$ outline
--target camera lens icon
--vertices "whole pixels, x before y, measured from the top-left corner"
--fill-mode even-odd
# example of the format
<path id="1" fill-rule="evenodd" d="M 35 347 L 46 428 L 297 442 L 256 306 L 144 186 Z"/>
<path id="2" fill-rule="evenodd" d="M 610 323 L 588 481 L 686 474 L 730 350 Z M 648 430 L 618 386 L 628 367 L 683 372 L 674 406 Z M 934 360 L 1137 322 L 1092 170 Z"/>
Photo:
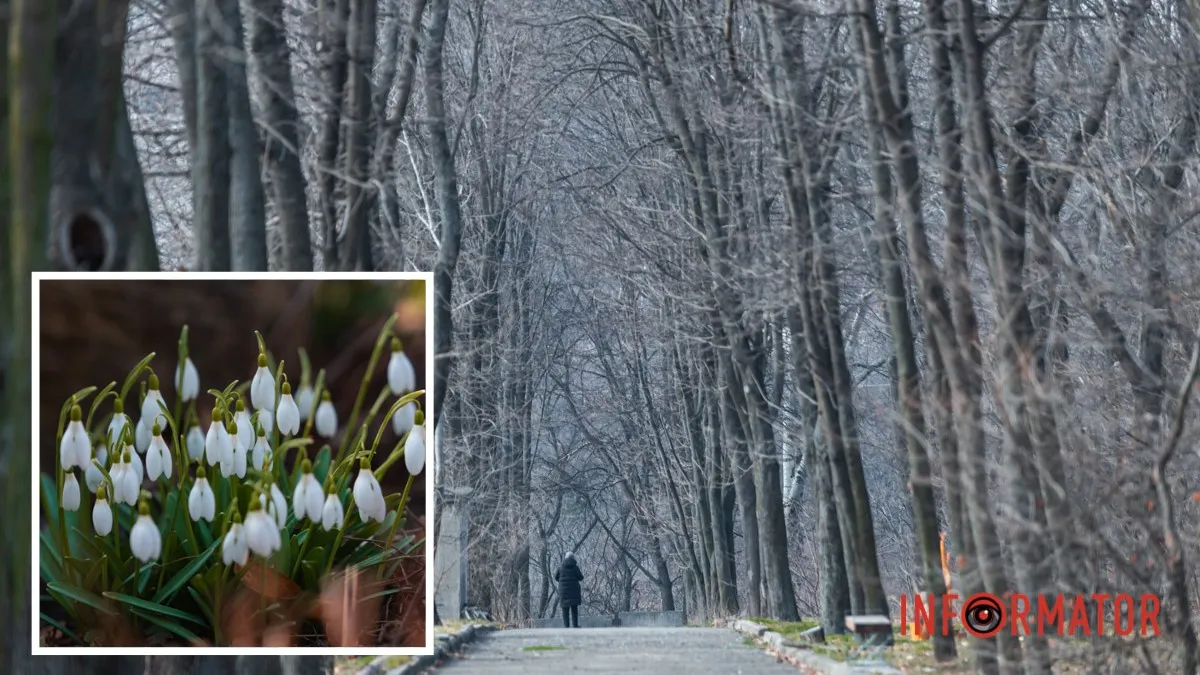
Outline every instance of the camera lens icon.
<path id="1" fill-rule="evenodd" d="M 1004 624 L 1004 612 L 1000 599 L 991 594 L 984 593 L 973 595 L 962 607 L 962 623 L 967 632 L 974 637 L 983 639 L 992 637 L 1000 631 Z"/>

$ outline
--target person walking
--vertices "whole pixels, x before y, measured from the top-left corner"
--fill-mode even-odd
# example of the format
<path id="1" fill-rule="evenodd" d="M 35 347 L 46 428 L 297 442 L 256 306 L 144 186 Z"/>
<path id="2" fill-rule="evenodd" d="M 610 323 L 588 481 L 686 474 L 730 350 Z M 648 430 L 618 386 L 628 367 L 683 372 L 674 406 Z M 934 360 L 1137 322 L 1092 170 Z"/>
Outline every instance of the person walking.
<path id="1" fill-rule="evenodd" d="M 565 556 L 563 562 L 553 576 L 557 583 L 563 614 L 564 627 L 579 628 L 578 617 L 578 609 L 581 602 L 581 583 L 583 575 L 572 552 L 568 552 Z"/>

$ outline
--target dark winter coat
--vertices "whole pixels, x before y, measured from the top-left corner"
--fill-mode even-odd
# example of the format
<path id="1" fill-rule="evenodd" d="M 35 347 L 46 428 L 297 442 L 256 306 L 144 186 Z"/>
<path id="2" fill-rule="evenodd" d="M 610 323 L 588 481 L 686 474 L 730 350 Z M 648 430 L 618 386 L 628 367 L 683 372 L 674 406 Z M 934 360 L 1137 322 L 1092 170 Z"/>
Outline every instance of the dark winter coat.
<path id="1" fill-rule="evenodd" d="M 575 559 L 571 558 L 564 561 L 560 568 L 554 573 L 554 578 L 558 583 L 558 591 L 560 598 L 561 606 L 566 607 L 581 605 L 581 583 L 583 575 Z"/>

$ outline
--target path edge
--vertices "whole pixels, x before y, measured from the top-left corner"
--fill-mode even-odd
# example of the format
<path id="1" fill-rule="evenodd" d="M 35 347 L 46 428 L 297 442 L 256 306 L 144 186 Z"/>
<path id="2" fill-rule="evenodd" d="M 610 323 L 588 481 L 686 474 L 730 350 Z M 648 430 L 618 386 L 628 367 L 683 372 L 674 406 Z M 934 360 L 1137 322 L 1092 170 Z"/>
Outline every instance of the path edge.
<path id="1" fill-rule="evenodd" d="M 474 640 L 498 629 L 494 626 L 477 624 L 473 624 L 465 627 L 457 633 L 436 636 L 433 655 L 414 656 L 412 660 L 396 668 L 385 670 L 382 666 L 382 662 L 391 657 L 383 655 L 356 673 L 356 675 L 418 675 L 433 666 L 439 661 L 450 656 L 464 646 Z"/>
<path id="2" fill-rule="evenodd" d="M 735 619 L 724 624 L 729 628 L 766 646 L 769 652 L 773 652 L 794 665 L 828 675 L 899 675 L 901 671 L 889 665 L 852 665 L 817 654 L 810 650 L 790 646 L 781 634 L 768 630 L 766 626 L 744 619 Z"/>

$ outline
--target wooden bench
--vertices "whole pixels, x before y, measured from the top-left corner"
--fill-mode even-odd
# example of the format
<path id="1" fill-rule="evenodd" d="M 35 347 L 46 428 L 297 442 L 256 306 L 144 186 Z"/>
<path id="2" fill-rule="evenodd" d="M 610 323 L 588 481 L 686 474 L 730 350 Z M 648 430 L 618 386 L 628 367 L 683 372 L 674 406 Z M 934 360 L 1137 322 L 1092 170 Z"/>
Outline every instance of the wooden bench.
<path id="1" fill-rule="evenodd" d="M 893 625 L 887 617 L 882 615 L 858 615 L 845 617 L 845 627 L 865 649 L 870 649 L 874 652 L 894 645 Z"/>

